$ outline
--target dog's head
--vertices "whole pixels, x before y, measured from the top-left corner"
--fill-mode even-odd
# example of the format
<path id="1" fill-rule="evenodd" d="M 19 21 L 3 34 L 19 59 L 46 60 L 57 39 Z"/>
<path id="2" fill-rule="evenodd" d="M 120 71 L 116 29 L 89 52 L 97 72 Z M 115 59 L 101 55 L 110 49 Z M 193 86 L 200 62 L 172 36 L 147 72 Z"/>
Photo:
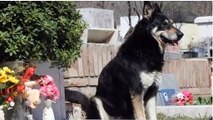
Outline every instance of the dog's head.
<path id="1" fill-rule="evenodd" d="M 174 45 L 178 43 L 178 41 L 183 37 L 183 33 L 180 30 L 173 26 L 173 24 L 172 20 L 168 18 L 164 15 L 162 13 L 157 3 L 151 3 L 147 1 L 144 2 L 143 15 L 143 20 L 146 21 L 149 26 L 147 26 L 151 29 L 148 29 L 149 31 L 156 40 L 160 43 L 165 45 L 166 44 Z"/>

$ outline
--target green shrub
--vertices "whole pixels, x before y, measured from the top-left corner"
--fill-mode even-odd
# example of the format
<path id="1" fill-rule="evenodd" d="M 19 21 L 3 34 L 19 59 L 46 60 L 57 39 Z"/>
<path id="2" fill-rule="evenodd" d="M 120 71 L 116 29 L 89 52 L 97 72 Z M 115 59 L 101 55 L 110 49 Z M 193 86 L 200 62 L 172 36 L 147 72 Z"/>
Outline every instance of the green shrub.
<path id="1" fill-rule="evenodd" d="M 81 35 L 86 27 L 85 22 L 81 20 L 81 16 L 82 17 L 76 9 L 74 2 L 70 1 L 62 2 L 64 1 L 57 1 L 47 2 L 43 1 L 35 2 L 26 2 L 15 1 L 11 2 L 0 2 L 0 62 L 7 61 L 21 60 L 32 61 L 51 61 L 58 62 L 61 67 L 67 66 L 79 57 L 80 49 L 82 42 L 80 39 Z"/>

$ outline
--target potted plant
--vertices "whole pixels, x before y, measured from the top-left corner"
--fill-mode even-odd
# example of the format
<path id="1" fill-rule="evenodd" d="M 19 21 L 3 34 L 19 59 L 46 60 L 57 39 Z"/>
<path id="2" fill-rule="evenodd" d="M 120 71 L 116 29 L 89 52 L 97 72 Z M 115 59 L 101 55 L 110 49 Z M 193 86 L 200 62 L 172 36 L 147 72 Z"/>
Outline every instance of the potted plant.
<path id="1" fill-rule="evenodd" d="M 82 42 L 80 39 L 81 35 L 86 27 L 85 22 L 80 18 L 82 17 L 76 9 L 75 5 L 72 1 L 62 2 L 64 1 L 56 2 L 57 1 L 51 2 L 40 1 L 38 2 L 26 2 L 14 1 L 12 2 L 0 2 L 0 12 L 1 10 L 0 19 L 0 62 L 19 60 L 30 61 L 52 61 L 57 62 L 60 67 L 66 67 L 72 62 L 79 57 L 80 49 Z"/>

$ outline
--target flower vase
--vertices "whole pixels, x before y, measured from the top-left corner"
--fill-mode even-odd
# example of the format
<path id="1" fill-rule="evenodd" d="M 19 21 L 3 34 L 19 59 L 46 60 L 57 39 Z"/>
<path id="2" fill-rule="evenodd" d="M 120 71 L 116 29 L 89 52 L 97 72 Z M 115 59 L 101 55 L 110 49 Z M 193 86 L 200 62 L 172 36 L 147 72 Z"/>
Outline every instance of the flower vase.
<path id="1" fill-rule="evenodd" d="M 5 120 L 4 115 L 3 106 L 0 106 L 0 120 Z"/>
<path id="2" fill-rule="evenodd" d="M 53 101 L 49 99 L 48 98 L 45 102 L 45 107 L 43 111 L 43 113 L 42 120 L 55 120 L 55 119 L 52 107 L 52 103 Z"/>
<path id="3" fill-rule="evenodd" d="M 14 100 L 15 105 L 13 107 L 4 109 L 5 117 L 6 120 L 24 120 L 25 118 L 25 112 L 24 110 L 26 106 L 25 107 L 25 102 L 22 98 L 18 97 L 17 96 Z"/>

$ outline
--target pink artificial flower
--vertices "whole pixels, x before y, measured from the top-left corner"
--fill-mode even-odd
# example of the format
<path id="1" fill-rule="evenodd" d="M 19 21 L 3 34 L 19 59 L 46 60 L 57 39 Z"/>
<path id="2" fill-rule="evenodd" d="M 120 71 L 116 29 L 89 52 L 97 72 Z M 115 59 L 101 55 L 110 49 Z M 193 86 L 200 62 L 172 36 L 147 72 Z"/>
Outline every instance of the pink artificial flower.
<path id="1" fill-rule="evenodd" d="M 53 84 L 54 83 L 54 79 L 49 75 L 45 75 L 41 77 L 39 81 L 39 83 L 41 86 L 49 84 Z"/>
<path id="2" fill-rule="evenodd" d="M 193 96 L 191 92 L 187 90 L 183 90 L 182 93 L 183 93 L 185 97 L 185 101 L 189 103 L 190 104 L 192 104 L 193 98 Z"/>
<path id="3" fill-rule="evenodd" d="M 52 100 L 57 101 L 55 100 L 59 99 L 59 97 L 60 93 L 57 87 L 54 82 L 53 78 L 51 76 L 47 75 L 43 76 L 39 81 L 40 85 L 41 85 L 40 89 L 40 93 L 41 95 L 46 97 Z"/>
<path id="4" fill-rule="evenodd" d="M 181 92 L 176 95 L 176 101 L 180 107 L 181 106 L 182 106 L 188 103 L 191 104 L 193 104 L 193 97 L 192 93 L 186 90 L 182 90 Z"/>

